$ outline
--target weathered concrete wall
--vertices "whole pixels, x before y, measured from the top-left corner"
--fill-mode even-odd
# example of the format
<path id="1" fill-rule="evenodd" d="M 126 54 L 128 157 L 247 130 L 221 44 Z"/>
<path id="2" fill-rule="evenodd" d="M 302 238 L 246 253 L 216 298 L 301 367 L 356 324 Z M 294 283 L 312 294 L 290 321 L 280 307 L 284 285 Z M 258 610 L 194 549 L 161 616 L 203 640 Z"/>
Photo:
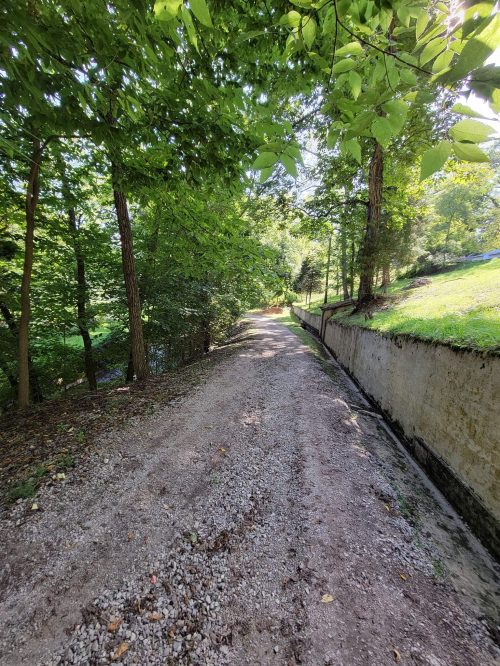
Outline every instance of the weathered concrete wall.
<path id="1" fill-rule="evenodd" d="M 500 554 L 500 356 L 454 349 L 442 344 L 434 344 L 401 336 L 388 337 L 363 328 L 343 326 L 328 321 L 325 328 L 324 343 L 364 390 L 401 431 L 408 446 L 436 483 L 492 551 Z"/>
<path id="2" fill-rule="evenodd" d="M 321 322 L 321 315 L 312 314 L 307 311 L 295 306 L 294 305 L 293 310 L 295 313 L 303 323 L 312 330 L 318 334 Z"/>

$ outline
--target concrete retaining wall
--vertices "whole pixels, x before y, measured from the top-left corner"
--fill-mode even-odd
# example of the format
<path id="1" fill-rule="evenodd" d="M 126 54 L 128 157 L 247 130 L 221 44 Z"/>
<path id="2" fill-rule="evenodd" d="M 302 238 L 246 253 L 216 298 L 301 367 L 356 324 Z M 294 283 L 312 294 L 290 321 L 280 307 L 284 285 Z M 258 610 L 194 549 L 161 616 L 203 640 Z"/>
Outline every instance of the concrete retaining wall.
<path id="1" fill-rule="evenodd" d="M 294 306 L 293 310 L 299 318 L 301 322 L 305 324 L 307 328 L 316 333 L 318 333 L 320 328 L 321 320 L 321 315 L 312 314 L 301 308 Z"/>
<path id="2" fill-rule="evenodd" d="M 457 350 L 442 344 L 435 344 L 399 336 L 389 337 L 363 328 L 343 326 L 327 321 L 322 341 L 366 393 L 402 433 L 405 443 L 443 492 L 492 551 L 500 557 L 500 357 L 466 350 Z M 309 318 L 315 316 L 293 308 L 298 317 L 317 332 L 321 323 Z"/>

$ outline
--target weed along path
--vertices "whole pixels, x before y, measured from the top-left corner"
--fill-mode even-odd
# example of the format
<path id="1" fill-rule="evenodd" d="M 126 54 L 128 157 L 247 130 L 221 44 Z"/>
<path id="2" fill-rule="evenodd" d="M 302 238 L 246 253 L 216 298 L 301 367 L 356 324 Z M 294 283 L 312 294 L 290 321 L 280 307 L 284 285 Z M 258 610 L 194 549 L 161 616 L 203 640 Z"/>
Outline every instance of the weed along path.
<path id="1" fill-rule="evenodd" d="M 20 664 L 181 664 L 382 666 L 396 663 L 433 666 L 498 664 L 495 565 L 452 512 L 427 485 L 405 454 L 400 451 L 338 367 L 318 357 L 285 327 L 264 316 L 253 316 L 247 331 L 229 346 L 233 349 L 183 398 L 99 439 L 84 479 L 69 481 L 57 492 L 45 487 L 37 498 L 40 510 L 16 520 L 7 516 L 0 526 L 0 665 Z"/>

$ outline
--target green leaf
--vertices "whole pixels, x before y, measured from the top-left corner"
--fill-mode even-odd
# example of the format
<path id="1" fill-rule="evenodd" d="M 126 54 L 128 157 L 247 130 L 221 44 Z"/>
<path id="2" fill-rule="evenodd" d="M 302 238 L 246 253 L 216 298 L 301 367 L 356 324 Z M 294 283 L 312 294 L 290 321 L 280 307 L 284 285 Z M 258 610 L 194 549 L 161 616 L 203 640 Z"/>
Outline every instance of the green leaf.
<path id="1" fill-rule="evenodd" d="M 332 70 L 334 74 L 338 74 L 349 71 L 355 68 L 356 64 L 355 60 L 351 59 L 343 59 L 338 62 L 333 66 Z"/>
<path id="2" fill-rule="evenodd" d="M 245 32 L 238 35 L 235 40 L 235 43 L 242 43 L 249 40 L 259 36 L 267 34 L 264 30 L 254 30 L 246 32 Z"/>
<path id="3" fill-rule="evenodd" d="M 198 44 L 197 35 L 191 15 L 188 9 L 183 5 L 181 8 L 181 16 L 187 32 L 189 40 L 193 45 L 199 52 Z"/>
<path id="4" fill-rule="evenodd" d="M 295 178 L 297 175 L 297 170 L 295 160 L 290 156 L 284 153 L 280 156 L 280 160 L 283 165 L 288 173 Z"/>
<path id="5" fill-rule="evenodd" d="M 274 168 L 273 166 L 265 168 L 262 169 L 260 174 L 259 181 L 261 184 L 263 183 L 272 175 Z"/>
<path id="6" fill-rule="evenodd" d="M 408 85 L 413 86 L 416 84 L 417 80 L 416 74 L 411 70 L 409 69 L 401 68 L 400 71 L 400 77 L 402 81 Z"/>
<path id="7" fill-rule="evenodd" d="M 154 12 L 157 19 L 161 21 L 167 21 L 171 20 L 177 16 L 180 7 L 182 3 L 182 0 L 157 0 L 154 5 Z"/>
<path id="8" fill-rule="evenodd" d="M 438 73 L 447 68 L 450 64 L 453 58 L 454 53 L 450 50 L 446 50 L 438 56 L 435 60 L 432 66 L 432 70 L 434 73 Z"/>
<path id="9" fill-rule="evenodd" d="M 189 6 L 194 15 L 200 23 L 208 27 L 213 27 L 213 25 L 208 7 L 205 0 L 189 0 Z"/>
<path id="10" fill-rule="evenodd" d="M 443 51 L 446 47 L 448 40 L 445 38 L 438 37 L 430 41 L 424 48 L 420 56 L 420 65 L 422 66 L 434 58 Z"/>
<path id="11" fill-rule="evenodd" d="M 482 151 L 476 144 L 456 142 L 453 142 L 453 148 L 454 152 L 457 157 L 462 160 L 472 162 L 489 162 L 490 160 L 487 154 Z"/>
<path id="12" fill-rule="evenodd" d="M 293 28 L 298 28 L 300 24 L 302 17 L 300 13 L 294 10 L 291 10 L 286 14 L 281 17 L 279 21 L 280 25 L 284 25 Z"/>
<path id="13" fill-rule="evenodd" d="M 355 71 L 351 70 L 348 75 L 348 79 L 349 83 L 352 93 L 354 99 L 357 99 L 361 91 L 362 83 L 362 79 L 360 75 Z"/>
<path id="14" fill-rule="evenodd" d="M 335 56 L 358 55 L 363 53 L 363 47 L 359 42 L 355 41 L 356 42 L 351 42 L 340 48 L 336 50 Z"/>
<path id="15" fill-rule="evenodd" d="M 423 154 L 422 159 L 421 166 L 420 181 L 424 180 L 434 173 L 441 169 L 450 155 L 451 151 L 451 142 L 443 141 L 436 146 L 428 150 Z"/>
<path id="16" fill-rule="evenodd" d="M 310 8 L 312 3 L 312 0 L 290 0 L 291 4 L 303 8 Z"/>
<path id="17" fill-rule="evenodd" d="M 330 128 L 327 135 L 326 143 L 328 148 L 330 149 L 334 148 L 337 143 L 340 136 L 340 132 L 338 129 L 334 128 Z"/>
<path id="18" fill-rule="evenodd" d="M 493 90 L 491 97 L 491 109 L 497 113 L 500 113 L 500 88 L 499 90 L 498 88 Z"/>
<path id="19" fill-rule="evenodd" d="M 457 141 L 461 141 L 477 143 L 487 140 L 490 135 L 494 133 L 494 129 L 490 126 L 475 120 L 468 119 L 460 121 L 450 129 L 450 135 Z"/>
<path id="20" fill-rule="evenodd" d="M 390 100 L 381 106 L 388 115 L 388 120 L 395 134 L 399 133 L 402 129 L 406 120 L 408 109 L 406 102 L 400 99 L 393 100 Z"/>
<path id="21" fill-rule="evenodd" d="M 302 35 L 305 43 L 309 49 L 310 49 L 315 39 L 316 34 L 317 26 L 315 19 L 311 16 L 306 16 L 302 18 Z"/>
<path id="22" fill-rule="evenodd" d="M 428 24 L 430 17 L 427 11 L 423 10 L 420 14 L 416 24 L 416 38 L 418 39 L 422 34 L 425 30 Z"/>
<path id="23" fill-rule="evenodd" d="M 361 147 L 358 140 L 356 138 L 352 138 L 342 143 L 342 147 L 349 152 L 354 159 L 361 165 Z"/>
<path id="24" fill-rule="evenodd" d="M 497 13 L 488 23 L 484 29 L 479 34 L 467 41 L 455 65 L 450 72 L 446 73 L 444 80 L 447 82 L 452 82 L 457 81 L 463 78 L 470 72 L 483 64 L 487 58 L 491 55 L 500 44 L 500 13 Z"/>
<path id="25" fill-rule="evenodd" d="M 409 8 L 402 6 L 400 7 L 399 7 L 397 11 L 397 15 L 402 24 L 407 27 L 409 26 L 411 17 L 410 13 Z"/>
<path id="26" fill-rule="evenodd" d="M 257 170 L 266 168 L 273 167 L 278 160 L 278 155 L 274 152 L 262 152 L 256 159 L 252 165 L 252 169 Z"/>
<path id="27" fill-rule="evenodd" d="M 373 136 L 382 147 L 385 148 L 388 146 L 393 135 L 393 129 L 388 119 L 383 117 L 379 117 L 374 120 L 371 126 L 371 131 Z"/>
<path id="28" fill-rule="evenodd" d="M 483 115 L 475 111 L 471 108 L 461 103 L 457 103 L 451 108 L 451 112 L 454 113 L 471 117 L 483 118 Z"/>

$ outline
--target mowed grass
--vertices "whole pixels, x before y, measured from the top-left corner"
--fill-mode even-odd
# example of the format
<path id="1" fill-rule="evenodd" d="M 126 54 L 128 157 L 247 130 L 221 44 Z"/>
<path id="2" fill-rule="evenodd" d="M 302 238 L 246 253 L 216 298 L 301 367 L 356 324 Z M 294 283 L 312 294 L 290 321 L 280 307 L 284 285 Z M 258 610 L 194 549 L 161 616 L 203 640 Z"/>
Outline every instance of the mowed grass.
<path id="1" fill-rule="evenodd" d="M 308 302 L 306 306 L 305 300 L 298 302 L 294 303 L 296 306 L 308 311 L 313 314 L 321 314 L 321 307 L 324 303 L 324 292 L 318 292 L 316 293 L 312 293 L 311 298 L 311 303 L 308 299 Z M 328 303 L 334 303 L 341 300 L 341 295 L 336 296 L 332 289 L 332 294 L 329 296 Z"/>
<path id="2" fill-rule="evenodd" d="M 500 259 L 496 258 L 488 261 L 464 263 L 454 270 L 430 276 L 431 284 L 413 289 L 403 289 L 411 280 L 400 280 L 393 283 L 389 292 L 390 300 L 373 312 L 373 319 L 367 319 L 364 314 L 350 315 L 344 311 L 333 317 L 341 324 L 356 325 L 389 333 L 409 334 L 413 336 L 481 350 L 500 350 Z"/>
<path id="3" fill-rule="evenodd" d="M 100 342 L 104 340 L 110 333 L 110 328 L 106 325 L 102 325 L 97 328 L 91 331 L 90 335 L 93 341 Z M 65 341 L 66 345 L 73 348 L 78 349 L 83 349 L 83 342 L 81 336 L 78 334 L 67 337 Z"/>

